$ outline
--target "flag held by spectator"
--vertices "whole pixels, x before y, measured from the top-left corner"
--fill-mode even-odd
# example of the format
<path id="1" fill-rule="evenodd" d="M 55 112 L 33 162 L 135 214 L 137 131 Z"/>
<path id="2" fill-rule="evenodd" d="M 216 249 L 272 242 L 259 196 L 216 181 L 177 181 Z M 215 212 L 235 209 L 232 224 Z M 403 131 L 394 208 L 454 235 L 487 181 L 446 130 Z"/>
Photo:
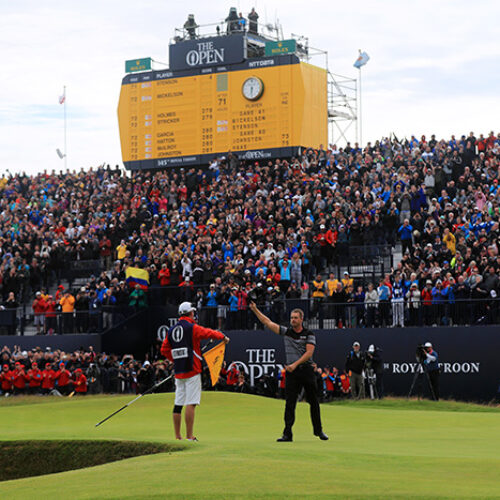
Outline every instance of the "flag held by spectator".
<path id="1" fill-rule="evenodd" d="M 143 289 L 147 289 L 149 285 L 149 273 L 147 270 L 135 267 L 128 267 L 126 270 L 126 281 L 130 287 L 134 287 L 138 285 Z"/>
<path id="2" fill-rule="evenodd" d="M 370 58 L 366 52 L 359 51 L 359 55 L 354 64 L 353 65 L 354 67 L 359 69 L 360 68 L 366 64 L 367 64 Z"/>
<path id="3" fill-rule="evenodd" d="M 212 386 L 215 386 L 219 378 L 220 373 L 224 359 L 225 349 L 226 344 L 223 342 L 219 343 L 219 344 L 203 354 L 209 370 L 211 378 Z"/>
<path id="4" fill-rule="evenodd" d="M 63 104 L 65 101 L 66 96 L 65 95 L 65 87 L 63 93 L 60 97 L 59 95 L 59 104 Z"/>

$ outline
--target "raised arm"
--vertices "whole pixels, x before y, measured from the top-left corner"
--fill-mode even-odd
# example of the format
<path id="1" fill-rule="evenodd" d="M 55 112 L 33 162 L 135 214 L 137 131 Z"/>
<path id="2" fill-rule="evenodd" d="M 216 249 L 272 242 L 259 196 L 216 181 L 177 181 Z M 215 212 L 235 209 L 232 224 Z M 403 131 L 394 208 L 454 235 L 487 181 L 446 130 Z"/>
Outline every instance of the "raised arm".
<path id="1" fill-rule="evenodd" d="M 272 321 L 257 308 L 255 302 L 251 301 L 249 307 L 254 313 L 262 324 L 266 328 L 277 334 L 280 334 L 280 326 Z"/>

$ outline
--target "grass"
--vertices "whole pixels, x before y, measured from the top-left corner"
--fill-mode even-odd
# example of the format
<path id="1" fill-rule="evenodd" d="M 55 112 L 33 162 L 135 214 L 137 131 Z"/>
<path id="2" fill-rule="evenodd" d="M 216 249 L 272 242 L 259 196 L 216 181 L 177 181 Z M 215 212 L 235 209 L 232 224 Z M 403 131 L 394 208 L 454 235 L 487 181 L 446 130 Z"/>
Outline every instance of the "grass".
<path id="1" fill-rule="evenodd" d="M 391 397 L 387 397 L 382 400 L 375 400 L 365 399 L 357 401 L 350 399 L 337 400 L 326 404 L 340 405 L 344 405 L 361 408 L 384 409 L 413 410 L 422 411 L 433 410 L 443 412 L 447 411 L 456 412 L 496 412 L 500 414 L 500 405 L 493 403 L 488 405 L 475 403 L 466 403 L 453 400 L 445 400 L 435 401 L 424 399 L 420 399 L 415 398 L 405 399 Z"/>
<path id="2" fill-rule="evenodd" d="M 122 441 L 72 440 L 32 441 L 8 441 L 0 442 L 0 481 L 50 474 L 94 466 L 138 456 L 183 450 L 183 446 L 175 445 Z"/>
<path id="3" fill-rule="evenodd" d="M 294 498 L 402 498 L 500 498 L 500 414 L 496 408 L 481 411 L 471 410 L 469 405 L 396 400 L 322 405 L 322 415 L 325 431 L 333 438 L 325 443 L 312 436 L 307 404 L 298 404 L 293 443 L 276 443 L 275 439 L 281 434 L 284 402 L 239 394 L 205 393 L 196 418 L 196 433 L 200 443 L 185 443 L 186 449 L 179 453 L 162 453 L 131 458 L 98 466 L 43 476 L 7 481 L 0 484 L 0 498 L 61 498 L 62 493 L 73 498 L 181 498 L 185 499 Z M 153 443 L 173 443 L 171 416 L 173 394 L 147 396 L 96 429 L 94 424 L 130 400 L 130 397 L 92 397 L 59 401 L 46 398 L 36 404 L 0 405 L 1 439 L 6 441 L 47 439 L 68 440 L 129 440 Z"/>

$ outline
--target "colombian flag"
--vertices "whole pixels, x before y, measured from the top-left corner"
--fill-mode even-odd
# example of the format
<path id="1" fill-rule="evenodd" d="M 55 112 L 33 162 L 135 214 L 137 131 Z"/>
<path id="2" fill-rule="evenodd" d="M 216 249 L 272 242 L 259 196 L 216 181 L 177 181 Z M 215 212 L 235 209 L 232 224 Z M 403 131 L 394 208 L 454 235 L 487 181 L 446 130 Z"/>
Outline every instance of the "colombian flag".
<path id="1" fill-rule="evenodd" d="M 126 281 L 130 287 L 134 287 L 138 285 L 143 289 L 147 289 L 149 285 L 149 273 L 147 270 L 135 267 L 128 267 L 126 270 Z"/>
<path id="2" fill-rule="evenodd" d="M 205 360 L 209 369 L 211 378 L 212 386 L 215 386 L 218 381 L 224 358 L 226 344 L 223 341 L 216 346 L 203 354 Z"/>

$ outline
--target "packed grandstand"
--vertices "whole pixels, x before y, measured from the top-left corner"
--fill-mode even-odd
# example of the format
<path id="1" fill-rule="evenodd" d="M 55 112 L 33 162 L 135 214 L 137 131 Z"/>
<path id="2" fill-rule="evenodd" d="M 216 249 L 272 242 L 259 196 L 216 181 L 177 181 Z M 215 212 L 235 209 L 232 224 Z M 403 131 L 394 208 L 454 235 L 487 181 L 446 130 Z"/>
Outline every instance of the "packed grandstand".
<path id="1" fill-rule="evenodd" d="M 3 309 L 20 311 L 10 334 L 32 321 L 38 333 L 76 333 L 105 330 L 139 308 L 188 300 L 196 303 L 208 326 L 230 329 L 256 328 L 248 307 L 251 297 L 279 321 L 300 301 L 308 317 L 331 321 L 336 328 L 364 326 L 450 325 L 498 322 L 499 262 L 498 246 L 500 134 L 466 135 L 437 140 L 435 136 L 405 139 L 385 138 L 361 149 L 358 145 L 305 151 L 302 157 L 264 162 L 242 162 L 233 154 L 214 159 L 209 167 L 126 173 L 119 168 L 102 167 L 74 172 L 42 172 L 36 175 L 16 174 L 0 179 L 0 283 Z M 149 286 L 128 286 L 126 269 L 139 268 L 149 271 Z M 374 265 L 383 248 L 400 257 L 382 268 Z M 77 264 L 87 272 L 77 278 L 68 274 Z M 361 266 L 353 266 L 353 255 L 361 248 Z"/>

